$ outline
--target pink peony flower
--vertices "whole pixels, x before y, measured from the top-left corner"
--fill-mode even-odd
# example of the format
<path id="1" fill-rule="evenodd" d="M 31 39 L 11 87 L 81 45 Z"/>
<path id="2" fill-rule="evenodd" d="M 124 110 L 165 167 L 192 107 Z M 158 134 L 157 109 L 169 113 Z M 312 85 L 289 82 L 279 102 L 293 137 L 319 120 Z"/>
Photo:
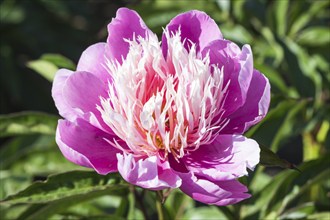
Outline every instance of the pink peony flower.
<path id="1" fill-rule="evenodd" d="M 52 94 L 59 112 L 65 119 L 58 122 L 56 141 L 65 157 L 76 164 L 95 169 L 100 175 L 118 171 L 127 182 L 145 188 L 156 190 L 168 188 L 179 188 L 195 200 L 214 205 L 229 205 L 250 197 L 245 186 L 238 182 L 237 178 L 248 174 L 247 169 L 253 170 L 259 161 L 259 148 L 257 142 L 242 135 L 246 130 L 260 121 L 267 113 L 270 100 L 270 86 L 268 80 L 259 72 L 253 68 L 253 59 L 250 45 L 244 45 L 241 50 L 235 43 L 224 39 L 216 23 L 206 13 L 194 10 L 178 15 L 165 27 L 161 43 L 155 34 L 151 32 L 137 13 L 126 8 L 121 8 L 108 27 L 109 35 L 106 42 L 92 45 L 83 52 L 76 71 L 61 69 L 56 74 L 53 85 Z"/>

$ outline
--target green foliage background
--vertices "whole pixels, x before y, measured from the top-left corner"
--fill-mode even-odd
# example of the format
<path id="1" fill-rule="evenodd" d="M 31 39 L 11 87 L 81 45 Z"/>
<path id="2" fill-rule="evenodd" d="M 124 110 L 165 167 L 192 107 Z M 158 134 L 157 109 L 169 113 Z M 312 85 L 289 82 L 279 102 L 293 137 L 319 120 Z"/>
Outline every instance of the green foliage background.
<path id="1" fill-rule="evenodd" d="M 0 0 L 0 40 L 0 92 L 0 135 L 1 139 L 0 158 L 0 219 L 141 219 L 145 218 L 186 219 L 330 219 L 330 92 L 330 28 L 330 1 L 246 0 L 190 0 L 111 1 L 57 0 Z M 61 67 L 74 69 L 81 53 L 88 45 L 107 39 L 106 26 L 115 15 L 117 8 L 124 6 L 137 10 L 150 28 L 160 36 L 163 28 L 178 13 L 193 9 L 203 10 L 217 22 L 224 36 L 240 45 L 250 44 L 254 54 L 254 65 L 269 78 L 272 88 L 272 100 L 269 114 L 262 122 L 248 131 L 246 135 L 255 139 L 263 146 L 270 149 L 289 162 L 264 154 L 262 164 L 282 166 L 282 168 L 267 168 L 260 166 L 248 177 L 240 180 L 248 185 L 253 196 L 244 202 L 226 207 L 207 206 L 196 202 L 177 190 L 172 191 L 163 207 L 155 202 L 157 195 L 153 192 L 130 186 L 116 174 L 101 176 L 92 171 L 74 165 L 64 159 L 54 141 L 54 136 L 58 115 L 50 95 L 51 82 L 57 69 Z M 291 163 L 296 164 L 301 172 L 288 169 Z"/>

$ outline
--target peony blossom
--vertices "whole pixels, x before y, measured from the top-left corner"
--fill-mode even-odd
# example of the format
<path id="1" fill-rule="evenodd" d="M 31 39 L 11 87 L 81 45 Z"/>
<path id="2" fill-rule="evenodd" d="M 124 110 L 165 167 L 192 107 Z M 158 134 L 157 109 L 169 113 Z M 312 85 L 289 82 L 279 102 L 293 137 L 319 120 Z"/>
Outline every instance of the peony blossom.
<path id="1" fill-rule="evenodd" d="M 63 155 L 69 160 L 79 165 L 92 168 L 97 172 L 104 175 L 118 171 L 127 182 L 147 189 L 156 190 L 171 188 L 178 188 L 197 201 L 222 206 L 235 203 L 250 197 L 247 188 L 236 179 L 248 174 L 247 169 L 253 170 L 258 163 L 260 150 L 257 142 L 241 135 L 248 129 L 264 118 L 268 110 L 270 99 L 270 86 L 266 77 L 253 68 L 252 50 L 248 44 L 241 48 L 231 41 L 224 39 L 215 21 L 203 12 L 195 10 L 180 14 L 171 20 L 164 30 L 161 41 L 151 32 L 138 14 L 132 10 L 121 8 L 108 26 L 108 37 L 106 42 L 97 43 L 87 48 L 82 54 L 75 71 L 61 69 L 56 73 L 52 90 L 52 95 L 60 114 L 64 119 L 59 120 L 56 135 L 56 141 Z"/>

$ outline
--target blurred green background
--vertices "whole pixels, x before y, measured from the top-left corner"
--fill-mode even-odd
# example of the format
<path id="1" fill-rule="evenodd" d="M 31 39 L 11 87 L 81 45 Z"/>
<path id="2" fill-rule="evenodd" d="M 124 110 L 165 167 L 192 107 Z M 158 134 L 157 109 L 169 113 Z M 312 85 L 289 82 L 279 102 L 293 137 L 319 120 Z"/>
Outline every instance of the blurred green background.
<path id="1" fill-rule="evenodd" d="M 92 44 L 106 40 L 107 34 L 106 26 L 114 16 L 118 7 L 127 7 L 135 10 L 139 13 L 151 30 L 161 36 L 162 30 L 171 19 L 179 13 L 193 9 L 205 11 L 216 21 L 225 38 L 234 41 L 239 45 L 250 44 L 254 55 L 254 65 L 270 79 L 272 98 L 269 114 L 262 122 L 248 131 L 246 135 L 253 138 L 288 161 L 297 165 L 302 172 L 280 168 L 267 168 L 260 166 L 247 178 L 242 179 L 249 187 L 253 196 L 244 202 L 233 206 L 218 208 L 197 203 L 175 190 L 165 204 L 164 213 L 165 218 L 174 219 L 330 219 L 330 134 L 330 69 L 330 1 L 326 0 L 307 1 L 265 0 L 194 0 L 106 1 L 96 0 L 0 0 L 0 114 L 0 135 L 1 139 L 0 158 L 0 200 L 15 193 L 37 180 L 45 180 L 48 175 L 81 168 L 66 161 L 59 151 L 54 141 L 54 131 L 58 117 L 51 95 L 51 82 L 56 69 L 62 67 L 74 69 L 82 51 Z M 115 194 L 109 192 L 106 196 L 96 195 L 77 201 L 76 197 L 68 192 L 69 187 L 60 192 L 55 187 L 51 198 L 38 200 L 35 190 L 18 196 L 19 199 L 0 205 L 1 219 L 39 219 L 37 217 L 57 219 L 135 219 L 143 217 L 143 206 L 148 207 L 147 213 L 152 219 L 157 217 L 153 193 L 139 189 L 135 193 L 130 190 Z M 94 174 L 88 173 L 88 178 L 99 183 L 108 180 L 101 179 Z M 74 180 L 64 174 L 63 181 L 60 185 Z M 144 195 L 142 204 L 137 200 Z"/>

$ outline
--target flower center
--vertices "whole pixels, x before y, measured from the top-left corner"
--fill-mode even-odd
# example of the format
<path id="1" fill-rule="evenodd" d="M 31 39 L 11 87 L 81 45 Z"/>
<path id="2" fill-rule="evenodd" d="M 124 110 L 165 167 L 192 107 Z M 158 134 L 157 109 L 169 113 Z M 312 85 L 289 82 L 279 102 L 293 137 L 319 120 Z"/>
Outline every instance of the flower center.
<path id="1" fill-rule="evenodd" d="M 108 60 L 106 66 L 112 77 L 112 82 L 109 82 L 109 88 L 108 97 L 101 97 L 101 106 L 97 106 L 104 120 L 118 137 L 125 141 L 127 146 L 120 146 L 116 141 L 108 140 L 116 146 L 135 155 L 153 155 L 158 154 L 161 158 L 166 159 L 170 153 L 177 159 L 183 157 L 186 152 L 195 150 L 201 145 L 211 143 L 220 131 L 228 122 L 222 119 L 223 110 L 222 105 L 227 85 L 223 85 L 223 70 L 214 65 L 210 65 L 209 55 L 203 58 L 197 52 L 194 44 L 187 52 L 180 38 L 180 32 L 171 35 L 165 31 L 168 49 L 166 58 L 164 58 L 161 47 L 156 35 L 150 35 L 145 39 L 140 37 L 128 42 L 130 46 L 126 59 L 121 64 Z"/>

